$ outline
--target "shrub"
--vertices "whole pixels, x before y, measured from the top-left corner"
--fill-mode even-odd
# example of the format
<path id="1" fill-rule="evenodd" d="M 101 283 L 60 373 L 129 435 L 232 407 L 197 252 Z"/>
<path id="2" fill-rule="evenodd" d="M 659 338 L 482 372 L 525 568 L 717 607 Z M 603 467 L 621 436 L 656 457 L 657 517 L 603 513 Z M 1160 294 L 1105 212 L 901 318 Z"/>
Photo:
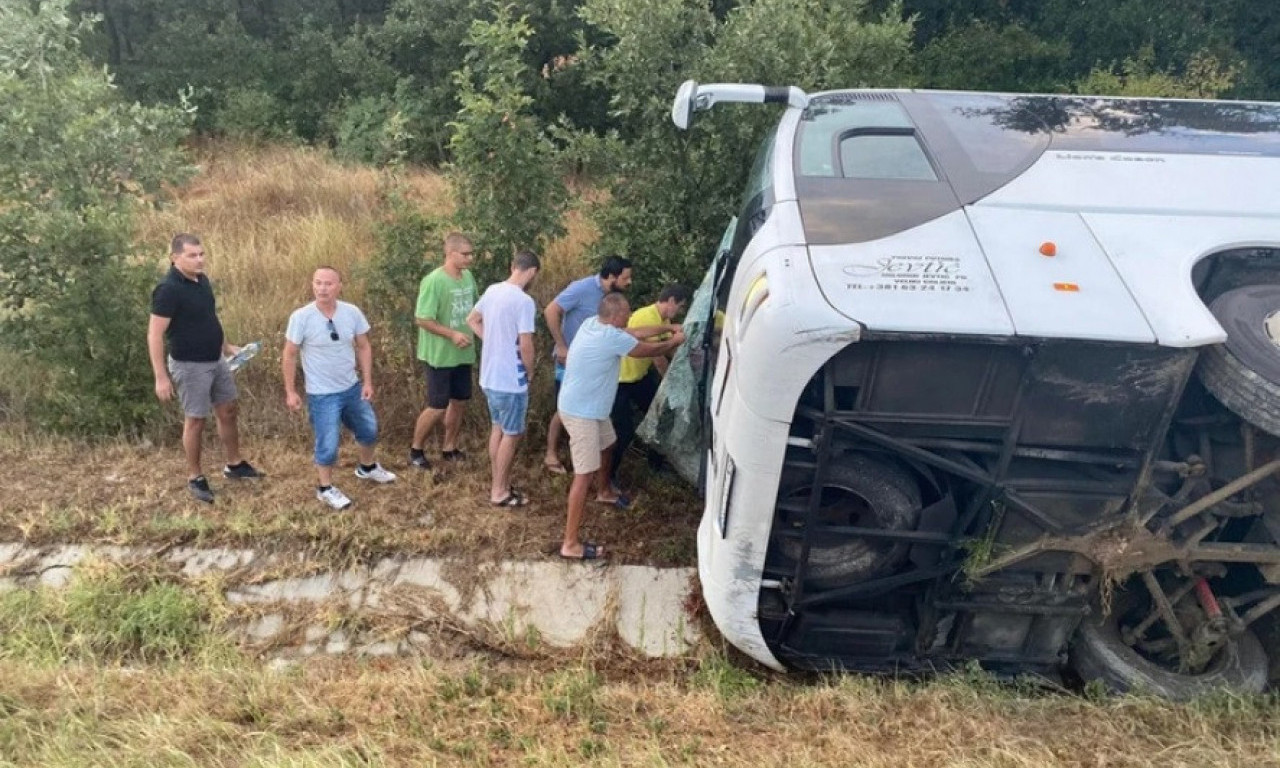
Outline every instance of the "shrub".
<path id="1" fill-rule="evenodd" d="M 163 186 L 181 178 L 185 168 L 178 142 L 187 132 L 191 113 L 179 109 L 122 104 L 109 77 L 80 54 L 78 37 L 87 26 L 70 22 L 67 0 L 53 0 L 36 5 L 13 3 L 0 6 L 0 136 L 0 345 L 41 368 L 46 387 L 32 399 L 34 412 L 26 415 L 49 427 L 67 431 L 102 433 L 139 430 L 157 412 L 144 341 L 149 273 L 132 247 L 133 215 L 140 205 L 155 203 Z"/>
<path id="2" fill-rule="evenodd" d="M 543 251 L 548 240 L 563 233 L 562 218 L 568 197 L 550 134 L 531 112 L 533 100 L 522 87 L 526 66 L 521 58 L 532 31 L 525 18 L 514 19 L 508 6 L 497 6 L 494 21 L 473 21 L 465 44 L 468 50 L 465 66 L 454 75 L 462 105 L 454 123 L 450 146 L 454 159 L 451 170 L 458 201 L 458 224 L 471 235 L 479 257 L 473 269 L 480 285 L 505 278 L 510 257 L 522 247 Z"/>

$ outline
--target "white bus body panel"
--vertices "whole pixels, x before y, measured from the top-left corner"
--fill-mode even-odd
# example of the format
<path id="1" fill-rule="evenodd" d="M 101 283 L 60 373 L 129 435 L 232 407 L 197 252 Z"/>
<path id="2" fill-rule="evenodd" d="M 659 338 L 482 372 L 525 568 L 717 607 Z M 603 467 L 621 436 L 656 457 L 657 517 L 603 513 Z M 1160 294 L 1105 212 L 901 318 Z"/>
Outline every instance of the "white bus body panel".
<path id="1" fill-rule="evenodd" d="M 1015 328 L 985 256 L 963 211 L 956 211 L 900 234 L 867 243 L 809 247 L 814 277 L 828 302 L 845 316 L 875 330 L 893 332 L 936 332 L 1004 336 L 1013 336 Z"/>
<path id="2" fill-rule="evenodd" d="M 1154 343 L 1155 335 L 1111 261 L 1077 213 L 974 206 L 968 216 L 992 266 L 1017 335 L 1050 338 L 1066 338 L 1135 343 Z"/>

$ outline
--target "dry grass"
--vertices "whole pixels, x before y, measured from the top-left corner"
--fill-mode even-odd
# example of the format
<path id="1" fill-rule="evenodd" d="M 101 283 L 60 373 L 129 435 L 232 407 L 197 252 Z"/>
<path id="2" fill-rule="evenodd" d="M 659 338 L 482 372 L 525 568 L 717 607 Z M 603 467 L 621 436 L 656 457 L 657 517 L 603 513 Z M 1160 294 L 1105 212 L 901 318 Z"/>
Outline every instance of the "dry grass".
<path id="1" fill-rule="evenodd" d="M 365 295 L 360 269 L 376 248 L 375 228 L 383 210 L 384 171 L 343 165 L 321 150 L 291 147 L 250 148 L 215 143 L 197 149 L 198 175 L 175 194 L 176 202 L 141 222 L 143 242 L 154 243 L 157 275 L 167 262 L 167 242 L 175 231 L 199 233 L 209 252 L 208 270 L 217 287 L 220 316 L 231 341 L 263 340 L 265 351 L 238 375 L 242 445 L 245 455 L 271 475 L 265 483 L 229 485 L 217 478 L 218 444 L 209 428 L 205 465 L 220 496 L 212 508 L 191 501 L 184 493 L 178 406 L 169 404 L 169 426 L 159 445 L 112 443 L 92 447 L 26 434 L 10 423 L 0 441 L 0 484 L 7 498 L 0 508 L 0 540 L 148 543 L 181 541 L 204 545 L 249 545 L 310 550 L 323 556 L 368 557 L 392 552 L 463 556 L 485 559 L 538 557 L 554 550 L 562 529 L 567 479 L 543 473 L 540 452 L 552 407 L 549 375 L 535 375 L 528 434 L 517 460 L 516 483 L 534 502 L 525 510 L 496 510 L 487 503 L 488 472 L 485 443 L 489 427 L 482 396 L 468 407 L 462 442 L 472 459 L 445 478 L 406 471 L 405 457 L 423 393 L 419 370 L 375 339 L 375 379 L 382 434 L 381 460 L 402 478 L 392 487 L 364 487 L 350 476 L 354 454 L 348 441 L 337 479 L 357 504 L 349 514 L 332 515 L 314 499 L 309 430 L 305 417 L 284 409 L 278 353 L 289 312 L 309 300 L 309 276 L 317 264 L 332 264 L 349 275 L 343 297 L 360 303 Z M 685 486 L 648 478 L 642 462 L 632 459 L 628 486 L 639 498 L 635 509 L 626 513 L 595 506 L 588 515 L 587 533 L 609 544 L 617 561 L 689 564 L 699 503 Z M 585 270 L 583 256 L 595 236 L 580 209 L 567 214 L 567 234 L 546 250 L 543 273 L 531 291 L 541 306 Z M 410 199 L 430 213 L 448 215 L 453 205 L 446 180 L 435 171 L 406 170 L 398 181 Z M 423 273 L 437 261 L 440 243 L 423 243 Z M 438 452 L 439 429 L 427 447 Z M 403 290 L 416 294 L 416 280 Z"/>
<path id="2" fill-rule="evenodd" d="M 479 453 L 447 474 L 425 473 L 405 467 L 402 451 L 387 451 L 381 458 L 401 478 L 390 486 L 377 486 L 354 479 L 354 449 L 346 442 L 335 478 L 356 503 L 349 512 L 333 513 L 315 499 L 309 442 L 301 434 L 296 438 L 246 439 L 245 454 L 270 474 L 263 481 L 225 482 L 214 472 L 220 451 L 210 439 L 205 463 L 218 498 L 212 507 L 192 500 L 186 493 L 180 447 L 119 443 L 98 445 L 87 451 L 82 443 L 44 438 L 7 436 L 0 440 L 0 488 L 5 488 L 5 502 L 0 512 L 0 541 L 20 540 L 35 545 L 61 542 L 131 544 L 183 543 L 201 546 L 236 546 L 307 551 L 323 562 L 347 562 L 395 553 L 464 557 L 479 561 L 540 558 L 555 554 L 563 527 L 568 478 L 546 474 L 541 468 L 541 451 L 527 445 L 519 456 L 515 483 L 529 495 L 532 504 L 522 509 L 496 509 L 488 503 L 488 459 Z M 627 512 L 596 504 L 588 512 L 585 533 L 610 545 L 613 562 L 690 565 L 700 502 L 685 486 L 649 476 L 642 460 L 632 458 L 624 468 L 623 477 L 636 492 L 636 504 Z"/>
<path id="3" fill-rule="evenodd" d="M 622 677 L 567 661 L 557 668 L 499 661 L 328 660 L 272 673 L 252 664 L 205 668 L 113 669 L 72 665 L 57 670 L 0 664 L 0 761 L 30 766 L 109 765 L 303 766 L 308 765 L 604 765 L 839 766 L 1092 766 L 1096 767 L 1280 766 L 1275 701 L 1224 699 L 1182 706 L 1135 698 L 1098 701 L 979 685 L 966 678 L 948 678 L 925 684 L 858 678 L 811 682 L 748 679 L 725 687 L 713 656 L 692 674 L 676 664 Z"/>

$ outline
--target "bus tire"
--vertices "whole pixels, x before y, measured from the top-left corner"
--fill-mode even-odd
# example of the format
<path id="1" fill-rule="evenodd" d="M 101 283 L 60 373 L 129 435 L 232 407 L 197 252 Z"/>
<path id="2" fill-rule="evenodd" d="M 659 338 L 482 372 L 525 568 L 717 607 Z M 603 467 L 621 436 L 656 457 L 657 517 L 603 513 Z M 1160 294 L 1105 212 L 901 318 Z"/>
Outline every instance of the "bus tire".
<path id="1" fill-rule="evenodd" d="M 1267 328 L 1270 320 L 1274 333 L 1280 331 L 1280 284 L 1262 284 L 1241 287 L 1224 293 L 1211 303 L 1210 310 L 1229 335 L 1226 343 L 1205 348 L 1199 361 L 1198 376 L 1208 391 L 1232 412 L 1259 429 L 1280 437 L 1280 334 L 1274 341 Z"/>
<path id="2" fill-rule="evenodd" d="M 892 530 L 913 530 L 918 522 L 921 500 L 918 483 L 908 470 L 888 460 L 851 452 L 834 458 L 824 481 L 823 492 L 832 494 L 836 499 L 847 498 L 852 502 L 861 501 L 854 519 L 834 521 L 841 524 Z M 897 566 L 906 558 L 910 545 L 902 542 L 888 542 L 819 533 L 811 542 L 805 580 L 806 585 L 822 588 L 858 583 L 887 572 Z M 807 497 L 812 491 L 812 477 L 807 473 L 784 475 L 781 498 Z M 797 539 L 782 539 L 780 550 L 787 565 L 794 565 L 801 555 L 802 543 Z M 845 515 L 840 509 L 830 509 L 827 514 Z"/>
<path id="3" fill-rule="evenodd" d="M 1071 667 L 1083 682 L 1100 681 L 1110 692 L 1121 693 L 1133 692 L 1149 694 L 1176 701 L 1184 701 L 1222 689 L 1242 693 L 1261 693 L 1268 683 L 1268 657 L 1258 637 L 1248 629 L 1226 641 L 1208 668 L 1199 673 L 1181 673 L 1151 662 L 1123 641 L 1118 624 L 1122 609 L 1117 605 L 1110 616 L 1088 616 L 1081 624 L 1071 644 L 1069 659 Z"/>

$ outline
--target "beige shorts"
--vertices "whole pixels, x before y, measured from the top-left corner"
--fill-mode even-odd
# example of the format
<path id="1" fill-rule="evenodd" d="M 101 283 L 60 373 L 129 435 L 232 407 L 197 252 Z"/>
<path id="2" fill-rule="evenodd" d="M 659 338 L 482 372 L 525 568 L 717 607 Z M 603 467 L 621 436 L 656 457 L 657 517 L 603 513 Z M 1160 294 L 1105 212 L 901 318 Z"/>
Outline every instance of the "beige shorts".
<path id="1" fill-rule="evenodd" d="M 583 419 L 560 412 L 561 420 L 570 437 L 570 448 L 574 474 L 590 474 L 595 472 L 601 467 L 601 453 L 616 442 L 616 435 L 610 419 Z"/>

